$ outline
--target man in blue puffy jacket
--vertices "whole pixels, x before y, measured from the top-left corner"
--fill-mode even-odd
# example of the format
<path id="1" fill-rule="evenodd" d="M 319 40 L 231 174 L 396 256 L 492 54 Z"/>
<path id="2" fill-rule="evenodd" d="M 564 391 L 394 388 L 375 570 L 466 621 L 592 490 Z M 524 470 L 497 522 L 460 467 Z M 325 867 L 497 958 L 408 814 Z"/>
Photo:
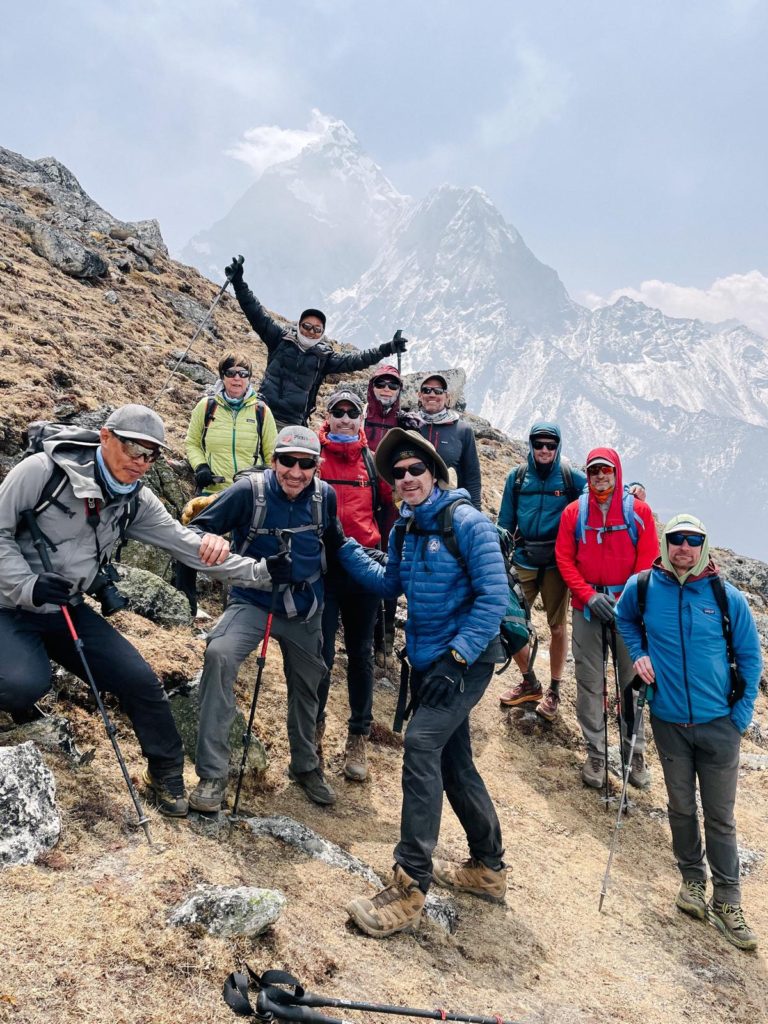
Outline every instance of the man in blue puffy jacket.
<path id="1" fill-rule="evenodd" d="M 550 722 L 556 716 L 560 701 L 560 684 L 567 652 L 567 619 L 569 593 L 556 564 L 554 551 L 560 519 L 565 506 L 578 498 L 586 483 L 586 476 L 561 458 L 561 433 L 558 424 L 550 422 L 537 422 L 530 428 L 528 463 L 514 468 L 507 477 L 497 524 L 515 537 L 514 561 L 528 605 L 532 605 L 537 596 L 541 595 L 551 636 L 549 654 L 551 683 L 545 694 L 529 662 L 530 650 L 528 644 L 515 655 L 515 660 L 523 675 L 521 682 L 500 694 L 500 703 L 505 706 L 516 706 L 531 702 L 536 703 L 536 713 Z"/>
<path id="2" fill-rule="evenodd" d="M 739 764 L 740 738 L 751 721 L 762 665 L 758 633 L 744 596 L 729 583 L 723 583 L 737 672 L 730 668 L 723 618 L 714 588 L 722 582 L 710 556 L 706 529 L 701 521 L 686 513 L 675 517 L 665 526 L 660 555 L 650 571 L 643 615 L 638 601 L 638 574 L 628 580 L 617 607 L 616 620 L 641 680 L 648 685 L 654 738 L 663 768 L 668 795 L 668 813 L 673 839 L 673 847 L 683 880 L 675 903 L 680 910 L 700 920 L 708 919 L 737 947 L 750 951 L 757 947 L 757 937 L 746 924 L 740 902 L 739 859 L 734 813 Z M 696 806 L 696 777 L 704 813 L 706 856 L 713 878 L 713 898 L 706 903 L 707 872 Z"/>
<path id="3" fill-rule="evenodd" d="M 489 793 L 472 760 L 468 715 L 484 694 L 496 663 L 504 660 L 498 633 L 508 600 L 507 576 L 495 526 L 470 504 L 468 491 L 449 489 L 448 468 L 433 446 L 417 432 L 395 428 L 388 432 L 376 450 L 376 469 L 402 500 L 401 515 L 390 535 L 386 569 L 370 560 L 355 541 L 347 540 L 338 553 L 343 565 L 358 581 L 382 597 L 391 599 L 404 592 L 409 605 L 405 630 L 415 712 L 405 735 L 402 786 L 401 838 L 394 852 L 394 882 L 371 899 L 361 897 L 347 904 L 349 916 L 365 933 L 379 938 L 416 926 L 431 882 L 493 900 L 503 900 L 507 884 L 500 827 Z M 431 859 L 438 837 L 444 791 L 467 836 L 470 858 L 461 865 Z M 447 545 L 440 511 L 461 497 L 453 513 L 453 533 L 461 558 L 454 557 Z"/>

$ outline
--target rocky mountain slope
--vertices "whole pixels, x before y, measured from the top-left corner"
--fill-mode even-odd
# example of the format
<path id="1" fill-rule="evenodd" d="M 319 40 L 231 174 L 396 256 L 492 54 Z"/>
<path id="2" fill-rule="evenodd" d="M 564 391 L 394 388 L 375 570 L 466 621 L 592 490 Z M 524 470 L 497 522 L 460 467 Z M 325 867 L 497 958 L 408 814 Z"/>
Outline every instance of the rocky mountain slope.
<path id="1" fill-rule="evenodd" d="M 358 935 L 346 922 L 344 902 L 373 888 L 368 881 L 240 823 L 170 822 L 149 810 L 157 851 L 146 848 L 108 743 L 80 685 L 59 678 L 45 708 L 69 719 L 78 747 L 95 751 L 89 764 L 58 748 L 43 753 L 54 778 L 63 831 L 57 845 L 34 863 L 0 870 L 0 1022 L 31 1024 L 54 1017 L 61 1024 L 223 1024 L 234 1019 L 219 995 L 224 977 L 246 959 L 258 970 L 276 966 L 294 972 L 309 988 L 342 997 L 501 1015 L 528 1024 L 650 1024 L 760 1021 L 765 1009 L 765 953 L 750 957 L 725 944 L 714 929 L 683 918 L 672 906 L 678 878 L 670 847 L 660 766 L 651 749 L 652 789 L 635 797 L 613 868 L 613 883 L 602 915 L 596 906 L 615 817 L 578 780 L 583 752 L 574 713 L 575 686 L 568 666 L 562 717 L 549 729 L 528 715 L 500 713 L 496 699 L 515 673 L 496 678 L 472 718 L 473 746 L 500 816 L 511 875 L 506 903 L 501 907 L 458 896 L 455 933 L 427 920 L 418 933 L 380 942 Z M 32 162 L 0 149 L 0 472 L 18 458 L 24 426 L 33 418 L 103 420 L 109 405 L 152 398 L 166 378 L 173 352 L 183 349 L 218 288 L 190 268 L 168 259 L 156 228 L 94 219 L 97 209 L 56 161 Z M 340 800 L 330 811 L 309 804 L 286 777 L 285 694 L 278 656 L 271 646 L 255 726 L 269 757 L 265 774 L 246 782 L 244 809 L 260 818 L 289 815 L 385 876 L 398 830 L 401 751 L 389 729 L 395 705 L 395 672 L 378 673 L 370 783 L 347 784 L 340 773 L 347 716 L 343 653 L 339 655 L 329 705 L 327 766 Z M 234 302 L 225 297 L 181 373 L 158 401 L 174 449 L 150 483 L 174 509 L 189 491 L 181 444 L 189 414 L 225 345 L 246 344 L 262 369 L 262 352 Z M 745 751 L 737 812 L 744 867 L 744 900 L 752 926 L 768 943 L 768 877 L 765 864 L 768 815 L 768 709 L 762 693 Z M 228 938 L 168 924 L 174 908 L 199 884 L 279 888 L 288 901 L 277 923 L 259 938 Z M 114 619 L 169 685 L 192 679 L 202 663 L 203 639 L 190 625 L 163 627 L 129 611 Z M 507 469 L 522 456 L 522 446 L 478 422 L 485 506 L 497 510 Z M 768 643 L 768 567 L 728 552 L 717 552 L 731 578 L 745 588 Z M 466 855 L 459 825 L 446 806 L 438 855 L 460 858 Z M 127 762 L 138 784 L 142 758 L 130 730 L 112 704 Z M 247 712 L 255 671 L 252 658 L 241 672 L 237 699 Z M 543 674 L 548 638 L 543 613 L 536 611 Z M 25 739 L 0 719 L 0 748 Z M 220 595 L 208 592 L 203 603 L 215 615 Z M 350 1014 L 354 1019 L 381 1024 L 392 1017 Z"/>

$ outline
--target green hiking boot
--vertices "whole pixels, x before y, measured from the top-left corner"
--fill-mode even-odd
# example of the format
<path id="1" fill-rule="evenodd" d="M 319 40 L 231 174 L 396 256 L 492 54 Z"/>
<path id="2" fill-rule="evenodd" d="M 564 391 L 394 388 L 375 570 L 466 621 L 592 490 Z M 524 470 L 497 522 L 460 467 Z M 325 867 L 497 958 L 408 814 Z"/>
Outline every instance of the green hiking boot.
<path id="1" fill-rule="evenodd" d="M 746 923 L 741 905 L 717 901 L 713 898 L 706 906 L 707 919 L 723 934 L 730 943 L 745 951 L 752 951 L 757 949 L 758 941 L 756 934 L 750 929 Z"/>
<path id="2" fill-rule="evenodd" d="M 189 806 L 196 811 L 204 813 L 213 813 L 221 810 L 226 795 L 227 783 L 227 778 L 213 778 L 209 779 L 200 779 L 198 783 L 189 794 Z"/>
<path id="3" fill-rule="evenodd" d="M 700 880 L 683 880 L 675 901 L 677 908 L 689 915 L 703 921 L 707 918 L 706 901 L 706 881 Z"/>
<path id="4" fill-rule="evenodd" d="M 144 771 L 142 780 L 160 813 L 169 817 L 185 817 L 188 812 L 188 801 L 181 772 L 155 777 L 147 766 Z"/>

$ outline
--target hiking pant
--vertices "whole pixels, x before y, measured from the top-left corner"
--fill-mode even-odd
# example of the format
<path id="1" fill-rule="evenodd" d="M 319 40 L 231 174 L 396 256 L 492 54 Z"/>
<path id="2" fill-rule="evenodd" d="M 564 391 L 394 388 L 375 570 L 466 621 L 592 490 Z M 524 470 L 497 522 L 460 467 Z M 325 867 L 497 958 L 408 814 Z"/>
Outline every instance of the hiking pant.
<path id="1" fill-rule="evenodd" d="M 727 715 L 703 724 L 686 726 L 666 722 L 652 715 L 651 720 L 654 738 L 663 769 L 668 798 L 668 817 L 672 833 L 673 849 L 683 880 L 706 881 L 707 875 L 696 803 L 696 785 L 697 779 L 703 809 L 706 855 L 712 874 L 714 895 L 717 900 L 734 904 L 740 904 L 740 866 L 734 814 L 740 755 L 740 734 Z"/>
<path id="2" fill-rule="evenodd" d="M 340 615 L 344 630 L 344 643 L 348 659 L 347 680 L 350 715 L 347 728 L 350 734 L 369 736 L 372 719 L 373 691 L 373 630 L 380 601 L 376 595 L 340 585 L 329 585 L 326 578 L 325 601 L 322 614 L 323 657 L 327 670 L 318 691 L 318 724 L 324 719 L 335 655 L 335 645 Z"/>
<path id="3" fill-rule="evenodd" d="M 590 756 L 605 758 L 604 703 L 603 684 L 603 623 L 594 615 L 588 621 L 581 610 L 574 609 L 572 619 L 572 648 L 574 657 L 577 686 L 576 713 Z M 631 737 L 631 728 L 627 728 L 624 711 L 631 697 L 633 711 L 636 711 L 637 693 L 631 689 L 625 693 L 635 675 L 633 663 L 625 644 L 619 633 L 614 630 L 616 638 L 616 663 L 619 685 L 622 696 L 622 737 L 627 754 Z M 612 670 L 613 664 L 609 648 L 608 655 L 608 675 L 609 725 L 616 720 L 614 704 L 616 688 Z M 642 754 L 645 749 L 644 718 L 638 729 L 635 751 Z M 610 641 L 611 627 L 606 624 L 607 637 Z"/>
<path id="4" fill-rule="evenodd" d="M 494 663 L 485 661 L 475 663 L 465 672 L 463 693 L 456 687 L 451 704 L 440 708 L 418 707 L 406 731 L 402 775 L 403 802 L 401 816 L 401 838 L 394 852 L 394 860 L 416 881 L 423 892 L 427 892 L 432 879 L 432 854 L 438 839 L 444 791 L 466 834 L 471 856 L 493 869 L 502 866 L 503 849 L 500 826 L 496 812 L 484 783 L 473 762 L 470 737 L 469 714 L 482 697 L 493 674 Z M 423 674 L 412 670 L 411 685 L 415 693 Z"/>
<path id="5" fill-rule="evenodd" d="M 268 610 L 254 604 L 238 602 L 229 605 L 207 636 L 207 645 L 200 685 L 200 717 L 196 756 L 197 774 L 202 779 L 227 778 L 229 765 L 229 733 L 236 714 L 234 687 L 241 663 L 262 642 L 268 616 Z M 319 610 L 307 621 L 275 613 L 272 620 L 271 634 L 281 649 L 287 685 L 287 727 L 291 756 L 290 767 L 295 774 L 310 771 L 318 765 L 315 737 L 319 685 L 326 671 L 322 656 L 321 610 Z"/>
<path id="6" fill-rule="evenodd" d="M 98 690 L 115 694 L 119 699 L 121 708 L 130 720 L 150 769 L 156 777 L 181 773 L 183 766 L 183 749 L 166 694 L 156 675 L 134 647 L 96 611 L 84 602 L 68 608 L 75 628 L 83 644 L 83 650 Z M 87 683 L 82 663 L 61 612 L 41 614 L 23 610 L 17 611 L 2 609 L 0 613 L 0 709 L 11 712 L 27 710 L 51 688 L 51 659 Z"/>

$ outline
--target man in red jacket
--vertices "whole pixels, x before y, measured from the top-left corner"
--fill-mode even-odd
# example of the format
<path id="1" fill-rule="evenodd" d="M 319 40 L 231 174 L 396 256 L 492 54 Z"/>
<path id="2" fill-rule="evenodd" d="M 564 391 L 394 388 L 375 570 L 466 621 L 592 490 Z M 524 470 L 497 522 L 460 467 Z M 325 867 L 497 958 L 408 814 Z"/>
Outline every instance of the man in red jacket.
<path id="1" fill-rule="evenodd" d="M 599 789 L 603 785 L 606 757 L 604 723 L 604 656 L 607 644 L 615 642 L 619 686 L 623 694 L 635 675 L 632 660 L 614 625 L 615 604 L 630 576 L 650 567 L 659 553 L 659 545 L 651 508 L 636 496 L 624 492 L 621 463 L 617 452 L 610 448 L 595 448 L 587 456 L 588 490 L 564 509 L 560 522 L 555 552 L 558 568 L 572 595 L 572 640 L 577 686 L 577 716 L 589 753 L 582 769 L 582 780 L 587 785 Z M 650 780 L 644 757 L 645 742 L 641 723 L 628 781 L 639 788 L 647 787 Z M 627 752 L 629 743 L 626 733 L 622 738 Z"/>

